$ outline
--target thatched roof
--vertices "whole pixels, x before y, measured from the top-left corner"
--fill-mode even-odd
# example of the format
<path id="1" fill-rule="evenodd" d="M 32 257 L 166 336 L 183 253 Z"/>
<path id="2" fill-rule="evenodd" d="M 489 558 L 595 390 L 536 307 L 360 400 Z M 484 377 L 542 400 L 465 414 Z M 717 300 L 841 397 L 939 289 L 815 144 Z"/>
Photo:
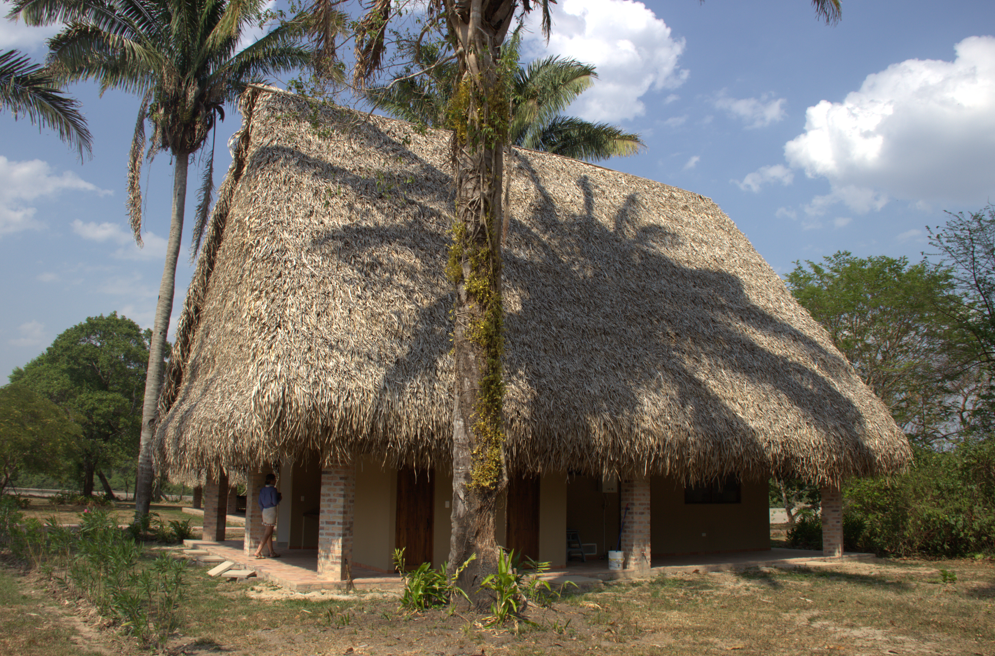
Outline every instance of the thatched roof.
<path id="1" fill-rule="evenodd" d="M 512 471 L 561 470 L 667 474 L 694 481 L 734 473 L 747 477 L 796 474 L 817 483 L 838 483 L 843 477 L 896 471 L 910 459 L 909 446 L 889 414 L 744 236 L 711 200 L 681 189 L 554 155 L 516 149 L 509 159 L 511 223 L 505 254 L 507 456 Z M 179 325 L 161 404 L 164 413 L 158 433 L 164 460 L 174 473 L 210 467 L 243 468 L 315 448 L 331 459 L 368 453 L 390 464 L 450 461 L 453 365 L 449 314 L 455 294 L 443 273 L 454 206 L 447 132 L 420 132 L 404 122 L 317 106 L 287 93 L 255 88 L 243 100 L 244 123 Z"/>

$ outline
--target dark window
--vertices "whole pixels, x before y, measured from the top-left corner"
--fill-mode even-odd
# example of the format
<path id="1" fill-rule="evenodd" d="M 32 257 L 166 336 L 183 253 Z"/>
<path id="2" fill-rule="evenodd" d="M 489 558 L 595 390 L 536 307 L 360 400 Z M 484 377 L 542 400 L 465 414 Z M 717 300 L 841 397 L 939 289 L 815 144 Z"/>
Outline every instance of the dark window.
<path id="1" fill-rule="evenodd" d="M 685 504 L 736 504 L 741 503 L 741 484 L 735 477 L 729 476 L 724 479 L 705 484 L 700 484 L 685 488 Z"/>

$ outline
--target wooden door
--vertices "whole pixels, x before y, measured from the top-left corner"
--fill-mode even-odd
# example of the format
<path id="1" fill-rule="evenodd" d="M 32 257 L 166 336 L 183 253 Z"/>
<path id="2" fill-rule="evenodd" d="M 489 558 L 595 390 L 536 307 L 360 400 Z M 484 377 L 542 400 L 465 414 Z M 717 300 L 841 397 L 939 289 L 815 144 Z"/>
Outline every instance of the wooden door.
<path id="1" fill-rule="evenodd" d="M 507 501 L 507 531 L 506 546 L 513 551 L 524 562 L 526 557 L 539 561 L 539 509 L 540 481 L 538 477 L 516 478 L 509 480 Z"/>
<path id="2" fill-rule="evenodd" d="M 407 569 L 413 569 L 424 562 L 432 563 L 434 547 L 434 479 L 431 479 L 427 470 L 416 470 L 412 468 L 406 468 L 398 471 L 397 487 L 395 545 L 399 549 L 403 548 Z"/>

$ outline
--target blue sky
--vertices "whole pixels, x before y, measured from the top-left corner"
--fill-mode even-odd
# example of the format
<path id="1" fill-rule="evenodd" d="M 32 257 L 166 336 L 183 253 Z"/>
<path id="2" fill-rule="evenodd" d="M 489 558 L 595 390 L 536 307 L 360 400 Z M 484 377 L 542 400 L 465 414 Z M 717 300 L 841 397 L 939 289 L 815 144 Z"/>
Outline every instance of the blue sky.
<path id="1" fill-rule="evenodd" d="M 919 256 L 929 250 L 924 227 L 944 224 L 945 212 L 980 210 L 995 193 L 995 5 L 989 0 L 843 0 L 843 21 L 832 28 L 815 19 L 809 0 L 673 0 L 641 3 L 622 0 L 562 0 L 554 9 L 553 35 L 548 45 L 535 35 L 526 42 L 525 54 L 532 58 L 551 52 L 597 65 L 601 80 L 571 108 L 571 113 L 641 133 L 648 147 L 638 156 L 606 162 L 607 166 L 693 191 L 717 201 L 779 274 L 792 270 L 794 260 L 817 259 L 843 249 L 861 255 Z M 100 97 L 94 85 L 77 85 L 69 90 L 80 100 L 95 140 L 93 158 L 82 164 L 54 134 L 0 112 L 0 376 L 40 354 L 60 332 L 90 316 L 117 311 L 151 328 L 168 228 L 172 165 L 162 153 L 145 170 L 145 248 L 139 249 L 130 235 L 125 208 L 126 160 L 139 101 L 114 91 Z M 18 48 L 41 61 L 51 31 L 0 21 L 0 50 Z M 215 165 L 218 183 L 231 160 L 225 144 L 241 120 L 233 108 L 218 134 Z M 185 249 L 178 267 L 174 325 L 193 271 Z M 193 212 L 198 175 L 192 170 L 187 208 Z"/>

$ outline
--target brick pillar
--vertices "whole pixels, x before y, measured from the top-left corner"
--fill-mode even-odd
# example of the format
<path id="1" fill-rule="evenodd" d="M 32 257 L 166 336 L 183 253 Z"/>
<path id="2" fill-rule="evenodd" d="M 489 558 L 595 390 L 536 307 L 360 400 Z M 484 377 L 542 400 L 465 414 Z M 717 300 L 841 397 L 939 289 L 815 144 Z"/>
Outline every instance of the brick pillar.
<path id="1" fill-rule="evenodd" d="M 237 489 L 235 486 L 231 486 L 228 491 L 226 504 L 227 508 L 227 515 L 233 515 L 237 514 Z"/>
<path id="2" fill-rule="evenodd" d="M 351 579 L 350 569 L 352 557 L 355 489 L 355 465 L 336 464 L 323 469 L 321 473 L 318 555 L 317 567 L 319 576 L 336 581 Z"/>
<path id="3" fill-rule="evenodd" d="M 245 529 L 243 551 L 246 556 L 252 556 L 260 543 L 264 530 L 262 524 L 262 516 L 258 501 L 260 490 L 264 487 L 266 475 L 272 472 L 267 466 L 262 472 L 247 472 L 246 477 L 246 500 Z"/>
<path id="4" fill-rule="evenodd" d="M 192 492 L 192 507 L 195 509 L 200 509 L 202 506 L 203 486 L 194 486 Z"/>
<path id="5" fill-rule="evenodd" d="M 628 570 L 648 571 L 651 565 L 651 518 L 650 481 L 649 477 L 638 477 L 621 482 L 621 501 L 623 513 L 628 505 L 628 511 L 625 515 L 621 541 L 624 560 L 624 568 Z"/>
<path id="6" fill-rule="evenodd" d="M 821 488 L 821 516 L 823 535 L 823 557 L 841 557 L 843 553 L 843 536 L 842 519 L 843 515 L 842 498 L 842 491 L 838 488 Z"/>
<path id="7" fill-rule="evenodd" d="M 222 472 L 215 477 L 208 475 L 203 491 L 203 499 L 204 511 L 202 539 L 210 541 L 223 541 L 225 537 L 226 523 L 225 500 L 228 488 L 228 482 L 226 474 Z"/>

